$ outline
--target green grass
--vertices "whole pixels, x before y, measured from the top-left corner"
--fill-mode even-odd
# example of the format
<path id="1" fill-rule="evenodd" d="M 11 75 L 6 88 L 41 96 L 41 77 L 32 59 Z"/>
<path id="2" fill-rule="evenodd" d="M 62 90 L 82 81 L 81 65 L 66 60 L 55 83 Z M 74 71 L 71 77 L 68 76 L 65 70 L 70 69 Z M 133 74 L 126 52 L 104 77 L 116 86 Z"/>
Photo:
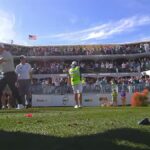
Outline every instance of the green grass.
<path id="1" fill-rule="evenodd" d="M 146 117 L 150 117 L 150 107 L 145 107 L 133 108 L 129 107 L 121 108 L 123 107 L 111 108 L 91 107 L 87 107 L 80 109 L 75 109 L 71 107 L 50 107 L 48 108 L 34 108 L 23 110 L 18 111 L 13 109 L 11 110 L 0 110 L 0 149 L 3 150 L 100 150 L 150 150 L 150 126 L 140 126 L 137 122 L 142 119 Z M 24 115 L 28 113 L 32 113 L 34 117 L 30 118 L 26 118 Z"/>

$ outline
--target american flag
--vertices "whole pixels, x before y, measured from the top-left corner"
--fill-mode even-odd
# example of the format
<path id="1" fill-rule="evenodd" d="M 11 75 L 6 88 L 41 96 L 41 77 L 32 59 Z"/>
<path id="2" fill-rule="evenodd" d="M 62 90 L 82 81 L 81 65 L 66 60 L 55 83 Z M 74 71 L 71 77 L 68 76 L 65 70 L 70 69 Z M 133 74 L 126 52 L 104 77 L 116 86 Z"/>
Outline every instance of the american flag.
<path id="1" fill-rule="evenodd" d="M 29 35 L 29 40 L 36 40 L 37 38 L 37 36 L 35 35 Z"/>

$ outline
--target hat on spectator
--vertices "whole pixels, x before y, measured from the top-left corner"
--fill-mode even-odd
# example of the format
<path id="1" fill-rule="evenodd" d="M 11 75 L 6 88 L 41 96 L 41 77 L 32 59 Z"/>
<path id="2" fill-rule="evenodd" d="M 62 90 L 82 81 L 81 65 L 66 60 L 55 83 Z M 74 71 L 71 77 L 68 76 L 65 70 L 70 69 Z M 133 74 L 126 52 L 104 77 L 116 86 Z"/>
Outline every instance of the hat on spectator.
<path id="1" fill-rule="evenodd" d="M 26 59 L 26 56 L 25 55 L 21 55 L 20 58 L 21 60 L 22 58 Z"/>
<path id="2" fill-rule="evenodd" d="M 0 48 L 4 48 L 4 44 L 2 43 L 0 43 Z"/>
<path id="3" fill-rule="evenodd" d="M 71 65 L 72 66 L 76 66 L 77 64 L 76 60 L 75 62 L 74 60 Z"/>

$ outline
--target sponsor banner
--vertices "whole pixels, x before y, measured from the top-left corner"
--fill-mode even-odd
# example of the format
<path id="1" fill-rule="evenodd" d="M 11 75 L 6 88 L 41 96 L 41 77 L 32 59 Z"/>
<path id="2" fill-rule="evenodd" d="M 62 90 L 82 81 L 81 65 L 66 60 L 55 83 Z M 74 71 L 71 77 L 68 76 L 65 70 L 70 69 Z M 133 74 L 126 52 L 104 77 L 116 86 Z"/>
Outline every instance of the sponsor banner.
<path id="1" fill-rule="evenodd" d="M 74 96 L 73 94 L 69 94 L 67 95 L 32 95 L 32 106 L 73 106 L 75 105 Z M 111 98 L 112 100 L 111 94 L 83 94 L 83 98 L 82 100 L 83 106 L 99 106 L 103 104 L 104 103 L 109 103 L 107 104 L 111 103 Z M 126 104 L 130 104 L 130 100 L 132 95 L 131 93 L 127 93 L 126 96 Z M 122 104 L 120 95 L 118 95 L 118 105 L 120 105 Z"/>
<path id="2" fill-rule="evenodd" d="M 99 105 L 98 96 L 95 94 L 83 94 L 82 100 L 83 106 L 98 106 Z"/>
<path id="3" fill-rule="evenodd" d="M 102 101 L 107 101 L 112 102 L 112 98 L 111 94 L 99 94 L 99 100 L 100 104 L 104 102 Z M 132 94 L 133 93 L 126 93 L 126 104 L 130 104 L 132 102 L 130 102 Z M 117 96 L 118 101 L 118 105 L 122 105 L 121 97 L 118 92 L 118 98 Z"/>
<path id="4" fill-rule="evenodd" d="M 32 95 L 32 105 L 35 106 L 73 106 L 74 104 L 73 96 L 69 95 Z"/>

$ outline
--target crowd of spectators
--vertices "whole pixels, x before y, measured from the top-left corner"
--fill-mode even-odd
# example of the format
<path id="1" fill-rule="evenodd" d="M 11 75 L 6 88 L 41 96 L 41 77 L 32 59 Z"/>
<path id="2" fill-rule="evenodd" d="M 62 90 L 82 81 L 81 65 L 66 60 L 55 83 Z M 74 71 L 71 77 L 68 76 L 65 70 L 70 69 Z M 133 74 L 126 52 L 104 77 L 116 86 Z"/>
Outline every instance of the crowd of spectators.
<path id="1" fill-rule="evenodd" d="M 138 43 L 128 44 L 124 44 L 118 45 L 120 44 L 108 45 L 87 45 L 69 46 L 35 46 L 35 47 L 12 45 L 6 45 L 7 49 L 9 49 L 12 53 L 13 55 L 17 56 L 17 55 L 36 56 L 51 56 L 70 55 L 101 55 L 120 54 L 131 54 L 149 52 L 150 50 L 150 42 L 147 42 L 143 43 Z"/>
<path id="2" fill-rule="evenodd" d="M 146 87 L 150 87 L 150 77 L 130 77 L 112 78 L 108 77 L 98 78 L 86 77 L 83 86 L 83 93 L 111 93 L 112 89 L 115 86 L 117 92 L 120 92 L 122 89 L 126 91 L 127 92 L 132 93 L 136 91 L 141 91 Z M 33 94 L 58 94 L 62 95 L 68 93 L 72 93 L 72 89 L 70 85 L 68 84 L 67 79 L 68 78 L 62 78 L 56 77 L 58 78 L 50 78 L 38 80 L 37 79 L 35 80 L 34 81 L 32 85 L 31 90 Z M 114 83 L 113 85 L 111 84 Z"/>
<path id="3" fill-rule="evenodd" d="M 142 59 L 132 60 L 122 60 L 104 61 L 95 61 L 97 62 L 91 61 L 80 61 L 79 63 L 82 73 L 112 73 L 129 72 L 139 72 L 143 71 L 150 70 L 150 58 L 140 58 Z M 68 70 L 70 67 L 71 62 L 61 62 L 57 61 L 53 62 L 49 61 L 43 62 L 39 62 L 41 61 L 36 62 L 34 61 L 33 63 L 31 62 L 34 74 L 57 74 L 68 73 Z"/>

